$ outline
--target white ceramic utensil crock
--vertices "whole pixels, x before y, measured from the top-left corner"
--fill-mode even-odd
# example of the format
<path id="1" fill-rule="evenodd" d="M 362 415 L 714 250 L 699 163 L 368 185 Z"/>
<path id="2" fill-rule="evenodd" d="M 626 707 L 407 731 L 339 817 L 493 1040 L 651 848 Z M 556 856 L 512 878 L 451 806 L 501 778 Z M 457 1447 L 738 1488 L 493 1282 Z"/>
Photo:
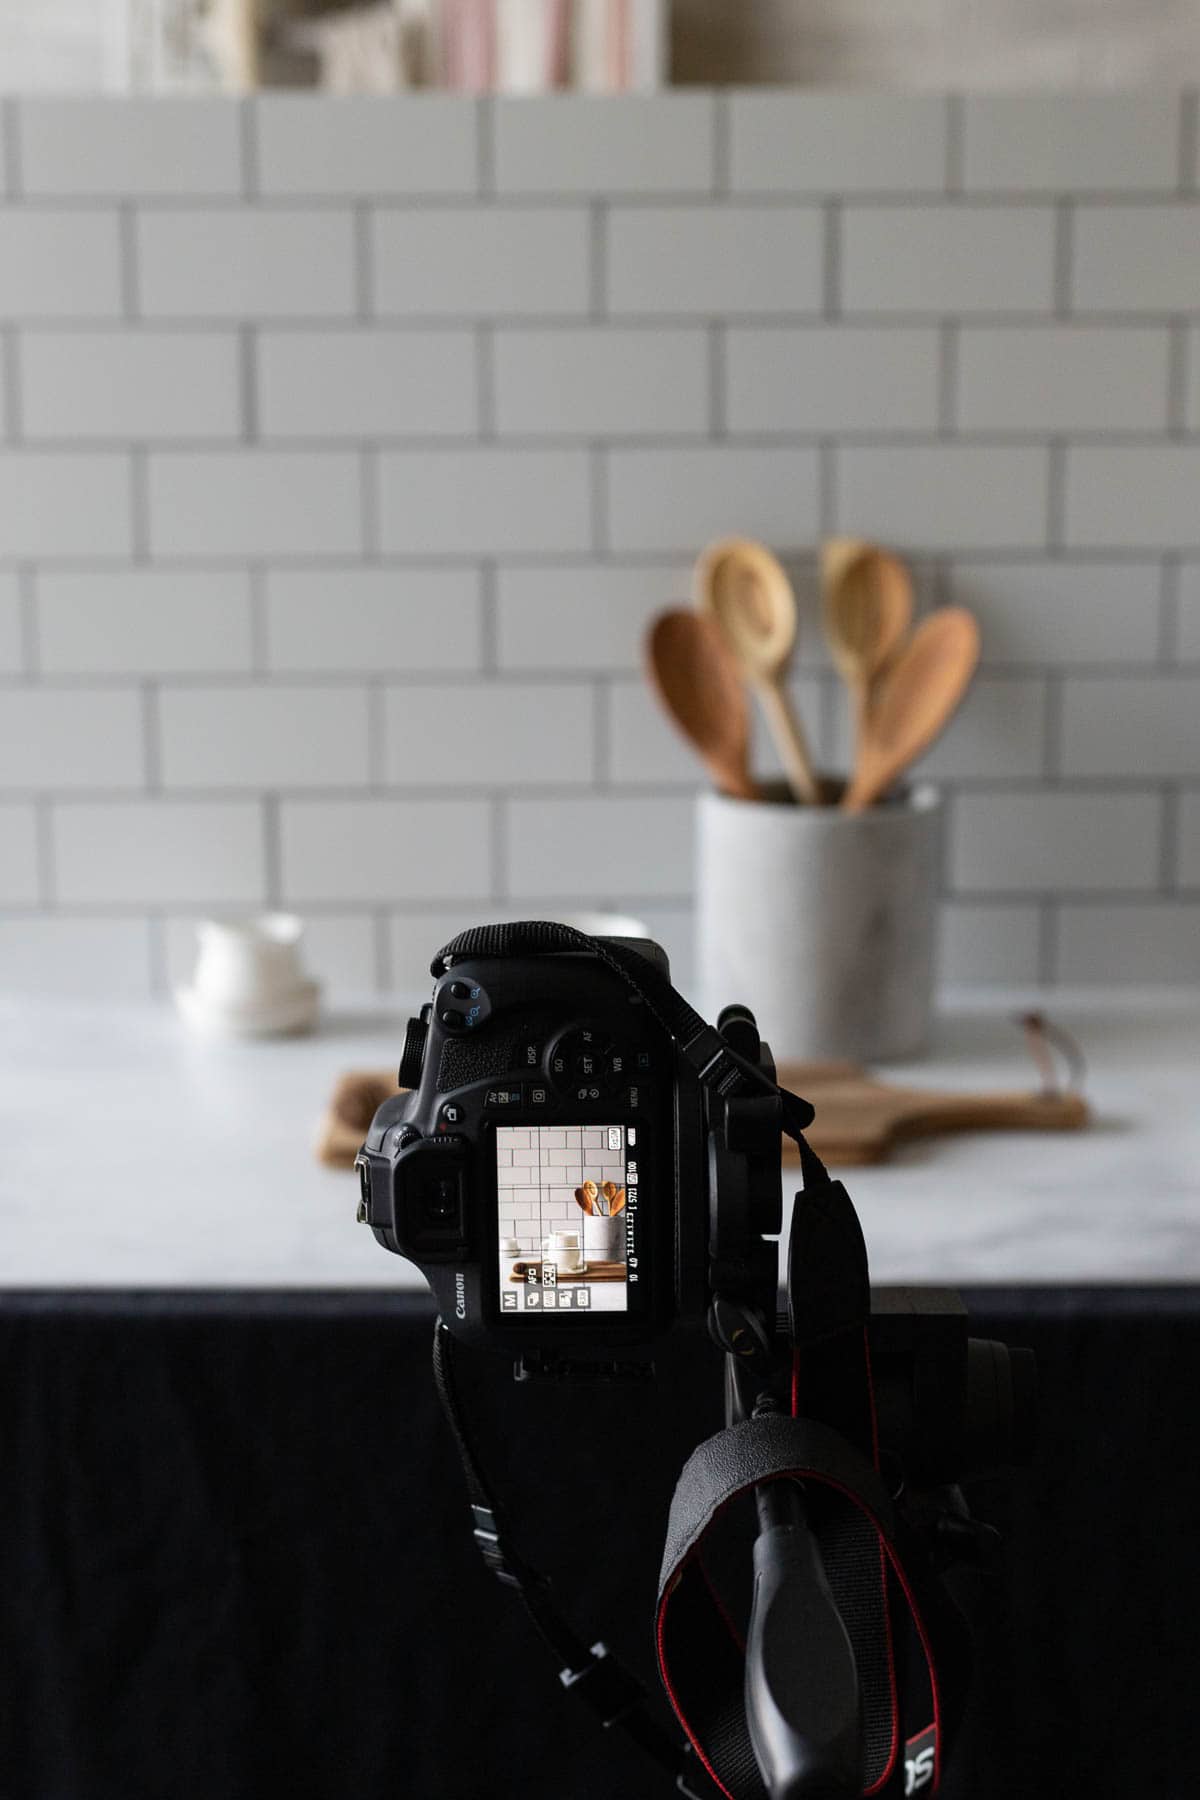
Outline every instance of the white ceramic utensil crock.
<path id="1" fill-rule="evenodd" d="M 856 815 L 831 805 L 816 807 L 791 805 L 781 785 L 767 789 L 773 798 L 756 803 L 704 792 L 698 799 L 697 860 L 697 951 L 702 1013 L 710 1019 L 732 1001 L 749 1005 L 776 1058 L 880 1060 L 917 1054 L 927 1045 L 932 1012 L 942 813 L 940 793 L 923 784 Z"/>

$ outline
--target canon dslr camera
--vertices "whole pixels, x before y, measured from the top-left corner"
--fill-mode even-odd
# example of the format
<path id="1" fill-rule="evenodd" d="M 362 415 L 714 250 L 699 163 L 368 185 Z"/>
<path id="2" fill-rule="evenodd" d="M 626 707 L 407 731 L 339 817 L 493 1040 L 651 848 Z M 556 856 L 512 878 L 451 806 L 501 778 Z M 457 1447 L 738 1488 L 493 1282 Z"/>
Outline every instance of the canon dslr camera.
<path id="1" fill-rule="evenodd" d="M 433 998 L 408 1026 L 398 1075 L 403 1092 L 379 1108 L 359 1156 L 361 1213 L 381 1243 L 419 1265 L 454 1336 L 510 1351 L 518 1361 L 539 1355 L 592 1359 L 647 1344 L 681 1317 L 704 1317 L 712 1294 L 774 1310 L 776 1247 L 762 1241 L 781 1227 L 779 1103 L 769 1059 L 747 1014 L 733 1011 L 721 1023 L 763 1076 L 761 1090 L 729 1111 L 672 1037 L 674 995 L 665 953 L 650 940 L 589 940 L 558 926 L 484 927 L 437 960 Z"/>

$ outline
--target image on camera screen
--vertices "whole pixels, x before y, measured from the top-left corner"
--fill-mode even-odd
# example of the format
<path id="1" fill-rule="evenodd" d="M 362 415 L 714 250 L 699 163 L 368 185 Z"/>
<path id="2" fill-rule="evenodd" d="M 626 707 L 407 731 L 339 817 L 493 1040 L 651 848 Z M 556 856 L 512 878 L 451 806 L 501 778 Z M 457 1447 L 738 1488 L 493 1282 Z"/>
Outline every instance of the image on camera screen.
<path id="1" fill-rule="evenodd" d="M 628 1256 L 638 1208 L 636 1127 L 589 1125 L 496 1127 L 499 1264 L 497 1273 L 500 1312 L 580 1316 L 629 1310 L 629 1286 L 638 1279 L 637 1258 Z"/>

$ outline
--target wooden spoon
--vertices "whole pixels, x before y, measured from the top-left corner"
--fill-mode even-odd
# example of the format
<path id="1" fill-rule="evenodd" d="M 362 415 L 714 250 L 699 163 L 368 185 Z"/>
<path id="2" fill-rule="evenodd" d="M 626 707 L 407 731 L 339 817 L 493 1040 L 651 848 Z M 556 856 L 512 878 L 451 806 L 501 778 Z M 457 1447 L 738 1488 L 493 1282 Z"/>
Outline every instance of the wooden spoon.
<path id="1" fill-rule="evenodd" d="M 796 642 L 797 612 L 794 592 L 783 568 L 764 546 L 747 540 L 726 539 L 709 546 L 697 562 L 694 575 L 695 604 L 718 623 L 747 683 L 755 689 L 782 760 L 789 787 L 798 803 L 819 804 L 820 792 L 802 729 L 791 708 L 783 679 Z"/>
<path id="2" fill-rule="evenodd" d="M 940 608 L 921 623 L 900 655 L 879 680 L 854 774 L 841 803 L 846 810 L 856 813 L 870 806 L 929 745 L 946 724 L 963 697 L 979 658 L 979 631 L 974 617 L 962 607 Z"/>
<path id="3" fill-rule="evenodd" d="M 759 790 L 749 771 L 749 722 L 744 690 L 735 663 L 716 624 L 707 617 L 681 607 L 661 614 L 653 623 L 646 638 L 647 675 L 668 714 L 700 754 L 720 791 L 735 798 L 758 799 Z"/>
<path id="4" fill-rule="evenodd" d="M 871 545 L 859 545 L 846 559 L 838 555 L 842 541 L 836 541 L 822 553 L 825 634 L 835 665 L 850 692 L 853 703 L 855 760 L 861 752 L 874 685 L 910 626 L 913 607 L 912 583 L 907 569 L 897 558 Z"/>

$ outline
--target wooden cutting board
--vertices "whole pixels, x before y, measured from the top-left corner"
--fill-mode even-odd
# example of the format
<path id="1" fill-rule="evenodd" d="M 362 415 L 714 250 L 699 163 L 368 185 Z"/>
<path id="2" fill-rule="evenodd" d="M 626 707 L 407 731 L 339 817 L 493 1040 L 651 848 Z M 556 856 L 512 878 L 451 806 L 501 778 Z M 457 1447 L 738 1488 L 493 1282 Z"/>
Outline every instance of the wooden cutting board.
<path id="1" fill-rule="evenodd" d="M 816 1118 L 805 1134 L 821 1159 L 835 1166 L 865 1165 L 885 1160 L 897 1143 L 965 1131 L 1079 1129 L 1089 1121 L 1087 1103 L 1075 1092 L 971 1092 L 902 1086 L 874 1079 L 866 1070 L 851 1062 L 811 1062 L 781 1064 L 777 1074 L 782 1085 L 812 1102 Z M 795 1145 L 784 1139 L 783 1163 L 799 1161 Z"/>
<path id="2" fill-rule="evenodd" d="M 972 1093 L 902 1086 L 877 1080 L 856 1064 L 845 1062 L 783 1063 L 778 1072 L 783 1085 L 812 1102 L 817 1114 L 806 1135 L 820 1158 L 839 1168 L 883 1161 L 897 1143 L 965 1131 L 1081 1129 L 1089 1120 L 1087 1104 L 1078 1093 L 1025 1091 Z M 354 1072 L 341 1076 L 318 1135 L 317 1154 L 322 1161 L 337 1167 L 351 1167 L 378 1105 L 399 1090 L 390 1070 Z M 783 1140 L 783 1163 L 795 1163 L 799 1156 L 790 1140 Z"/>
<path id="3" fill-rule="evenodd" d="M 558 1271 L 556 1285 L 560 1286 L 572 1283 L 607 1281 L 624 1281 L 627 1277 L 627 1265 L 623 1262 L 588 1262 L 586 1268 L 580 1271 Z M 507 1278 L 510 1282 L 523 1283 L 525 1276 L 510 1273 Z M 537 1258 L 523 1259 L 537 1263 Z"/>

